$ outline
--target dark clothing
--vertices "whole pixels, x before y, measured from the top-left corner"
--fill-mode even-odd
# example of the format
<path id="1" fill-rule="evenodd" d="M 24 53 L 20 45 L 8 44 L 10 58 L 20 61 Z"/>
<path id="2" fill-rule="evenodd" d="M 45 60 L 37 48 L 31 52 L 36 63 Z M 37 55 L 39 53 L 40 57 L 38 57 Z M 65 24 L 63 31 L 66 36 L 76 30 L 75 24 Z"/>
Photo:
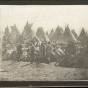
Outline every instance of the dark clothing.
<path id="1" fill-rule="evenodd" d="M 19 61 L 21 57 L 22 53 L 22 45 L 18 45 L 17 48 L 17 61 Z"/>
<path id="2" fill-rule="evenodd" d="M 47 59 L 49 57 L 50 59 L 50 54 L 52 49 L 51 45 L 46 45 L 46 53 Z"/>
<path id="3" fill-rule="evenodd" d="M 31 60 L 29 59 L 30 55 L 30 49 L 28 47 L 27 52 L 27 61 Z"/>
<path id="4" fill-rule="evenodd" d="M 45 46 L 43 45 L 39 47 L 39 54 L 41 59 L 43 60 L 45 57 Z"/>
<path id="5" fill-rule="evenodd" d="M 71 55 L 75 55 L 76 53 L 76 48 L 74 43 L 69 43 L 66 48 L 65 52 L 66 52 Z"/>
<path id="6" fill-rule="evenodd" d="M 30 58 L 31 56 L 30 60 L 31 58 L 30 62 L 33 63 L 35 58 L 35 47 L 32 46 L 30 49 Z"/>
<path id="7" fill-rule="evenodd" d="M 69 67 L 74 65 L 73 62 L 74 62 L 74 58 L 72 56 L 76 55 L 76 47 L 74 43 L 75 42 L 70 42 L 67 46 L 65 52 L 65 58 L 66 62 L 65 60 L 65 66 L 69 66 Z"/>
<path id="8" fill-rule="evenodd" d="M 20 46 L 17 46 L 17 52 L 20 54 L 22 54 L 22 45 L 18 45 Z"/>

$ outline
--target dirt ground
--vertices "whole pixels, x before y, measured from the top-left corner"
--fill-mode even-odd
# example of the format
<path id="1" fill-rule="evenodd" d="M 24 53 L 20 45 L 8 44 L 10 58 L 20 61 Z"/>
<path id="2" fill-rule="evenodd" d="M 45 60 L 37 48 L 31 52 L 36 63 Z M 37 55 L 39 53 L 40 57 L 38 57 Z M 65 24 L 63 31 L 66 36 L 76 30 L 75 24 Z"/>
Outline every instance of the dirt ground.
<path id="1" fill-rule="evenodd" d="M 80 73 L 81 73 L 82 69 L 74 68 L 68 68 L 56 66 L 54 66 L 54 62 L 50 64 L 40 63 L 41 64 L 36 64 L 35 62 L 32 64 L 29 63 L 31 62 L 20 62 L 6 61 L 2 61 L 1 67 L 2 71 L 1 69 L 0 74 L 1 76 L 0 77 L 1 81 L 56 81 L 71 80 L 78 80 L 82 79 L 82 77 Z"/>

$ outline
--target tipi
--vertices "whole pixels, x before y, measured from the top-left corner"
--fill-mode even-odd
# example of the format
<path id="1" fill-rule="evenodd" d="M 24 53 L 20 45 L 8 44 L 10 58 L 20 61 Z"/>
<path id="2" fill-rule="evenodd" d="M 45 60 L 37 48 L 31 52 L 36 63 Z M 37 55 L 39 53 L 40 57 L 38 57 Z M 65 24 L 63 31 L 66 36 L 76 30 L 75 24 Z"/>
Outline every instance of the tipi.
<path id="1" fill-rule="evenodd" d="M 15 44 L 20 43 L 18 42 L 23 43 L 24 43 L 23 36 L 19 34 L 19 35 L 16 36 L 13 41 L 14 43 Z"/>
<path id="2" fill-rule="evenodd" d="M 39 38 L 38 38 L 34 32 L 35 31 L 31 31 L 31 32 L 28 36 L 24 38 L 24 43 L 27 43 L 34 39 L 35 40 L 39 42 L 41 42 Z"/>
<path id="3" fill-rule="evenodd" d="M 28 24 L 28 20 L 27 22 L 22 33 L 23 38 L 24 37 L 27 37 L 31 32 L 32 31 L 31 26 L 32 28 L 33 23 Z"/>
<path id="4" fill-rule="evenodd" d="M 50 32 L 49 37 L 50 39 L 52 37 L 54 33 L 54 29 L 53 28 Z"/>
<path id="5" fill-rule="evenodd" d="M 49 41 L 49 38 L 47 34 L 45 34 L 44 37 L 44 41 L 48 41 L 47 42 Z"/>
<path id="6" fill-rule="evenodd" d="M 61 36 L 63 32 L 63 29 L 62 28 L 58 26 L 55 31 L 51 38 L 50 39 L 51 41 L 55 41 L 56 42 Z"/>
<path id="7" fill-rule="evenodd" d="M 68 26 L 68 24 L 66 28 L 65 26 L 65 30 L 61 37 L 57 40 L 57 43 L 61 43 L 68 44 L 69 41 L 72 41 L 77 42 L 77 40 L 72 34 Z"/>
<path id="8" fill-rule="evenodd" d="M 39 27 L 36 33 L 36 36 L 42 41 L 44 41 L 44 37 L 45 39 L 44 35 L 45 35 L 44 31 L 42 27 Z"/>
<path id="9" fill-rule="evenodd" d="M 88 36 L 85 31 L 83 27 L 82 29 L 78 38 L 78 39 L 81 43 L 83 46 L 86 42 L 87 44 L 88 39 Z"/>
<path id="10" fill-rule="evenodd" d="M 10 42 L 13 43 L 13 42 L 16 37 L 16 36 L 20 34 L 16 25 L 14 23 L 14 26 L 11 26 L 11 30 L 10 37 Z"/>
<path id="11" fill-rule="evenodd" d="M 14 26 L 11 26 L 11 31 L 10 36 L 13 37 L 16 35 L 20 34 L 16 25 L 14 23 Z"/>
<path id="12" fill-rule="evenodd" d="M 48 31 L 46 31 L 46 35 L 49 37 Z"/>

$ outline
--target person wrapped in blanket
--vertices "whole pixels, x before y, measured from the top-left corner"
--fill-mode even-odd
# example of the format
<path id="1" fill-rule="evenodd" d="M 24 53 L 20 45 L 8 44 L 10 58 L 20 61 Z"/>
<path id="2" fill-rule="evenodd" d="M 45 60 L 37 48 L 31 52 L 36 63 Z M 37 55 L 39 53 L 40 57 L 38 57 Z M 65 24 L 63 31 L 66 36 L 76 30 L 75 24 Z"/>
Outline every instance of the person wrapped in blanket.
<path id="1" fill-rule="evenodd" d="M 22 56 L 22 52 L 23 54 L 22 50 L 22 46 L 19 42 L 17 45 L 17 62 L 19 62 Z"/>
<path id="2" fill-rule="evenodd" d="M 63 59 L 64 53 L 61 48 L 60 46 L 56 46 L 55 49 L 55 55 L 56 61 L 55 66 L 57 66 L 61 65 L 62 62 L 63 64 Z"/>
<path id="3" fill-rule="evenodd" d="M 31 43 L 30 52 L 30 63 L 31 65 L 34 61 L 35 57 L 35 47 L 33 43 Z"/>
<path id="4" fill-rule="evenodd" d="M 45 47 L 44 43 L 41 43 L 41 44 L 39 48 L 39 52 L 40 62 L 44 62 L 45 60 Z"/>
<path id="5" fill-rule="evenodd" d="M 74 64 L 76 53 L 76 47 L 74 42 L 73 41 L 69 41 L 69 42 L 66 47 L 65 52 L 65 59 L 66 61 L 65 66 L 71 67 L 75 65 Z"/>
<path id="6" fill-rule="evenodd" d="M 48 65 L 50 62 L 50 57 L 52 49 L 52 47 L 49 41 L 46 45 L 46 57 L 48 61 Z"/>

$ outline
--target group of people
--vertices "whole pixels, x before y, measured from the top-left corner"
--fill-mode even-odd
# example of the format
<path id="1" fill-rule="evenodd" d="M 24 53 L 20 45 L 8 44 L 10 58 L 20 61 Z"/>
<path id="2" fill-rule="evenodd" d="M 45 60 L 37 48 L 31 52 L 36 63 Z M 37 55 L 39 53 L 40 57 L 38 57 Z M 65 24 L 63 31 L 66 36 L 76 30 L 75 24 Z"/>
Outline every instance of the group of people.
<path id="1" fill-rule="evenodd" d="M 26 49 L 27 55 L 27 59 L 31 60 L 30 61 L 30 63 L 33 63 L 36 59 L 37 62 L 41 62 L 47 60 L 49 64 L 50 60 L 50 55 L 53 48 L 52 47 L 50 43 L 51 42 L 46 42 L 48 43 L 42 43 L 38 45 L 39 44 L 34 45 L 36 44 L 30 43 L 28 44 L 25 49 Z M 17 47 L 17 54 L 18 62 L 22 56 L 23 52 L 22 53 L 23 50 L 21 49 L 23 49 L 21 44 L 18 44 Z"/>
<path id="2" fill-rule="evenodd" d="M 31 61 L 29 62 L 31 63 L 35 62 L 35 61 L 39 63 L 43 62 L 50 63 L 51 63 L 51 61 L 57 62 L 55 63 L 55 67 L 56 65 L 69 66 L 69 67 L 73 66 L 71 67 L 76 66 L 83 67 L 84 65 L 88 66 L 86 65 L 88 61 L 87 62 L 88 52 L 88 44 L 86 44 L 86 45 L 82 47 L 81 45 L 78 45 L 73 42 L 69 42 L 65 47 L 65 45 L 63 46 L 59 44 L 53 44 L 49 42 L 43 42 L 40 44 L 37 43 L 35 44 L 31 42 L 28 44 L 27 45 L 27 50 L 25 47 L 25 49 L 27 53 L 27 60 Z M 23 53 L 23 48 L 22 44 L 18 43 L 19 44 L 15 45 L 15 49 L 16 48 L 11 56 L 12 57 L 16 58 L 14 59 L 19 62 L 21 60 Z M 7 49 L 5 46 L 2 54 L 4 55 L 7 50 Z"/>

